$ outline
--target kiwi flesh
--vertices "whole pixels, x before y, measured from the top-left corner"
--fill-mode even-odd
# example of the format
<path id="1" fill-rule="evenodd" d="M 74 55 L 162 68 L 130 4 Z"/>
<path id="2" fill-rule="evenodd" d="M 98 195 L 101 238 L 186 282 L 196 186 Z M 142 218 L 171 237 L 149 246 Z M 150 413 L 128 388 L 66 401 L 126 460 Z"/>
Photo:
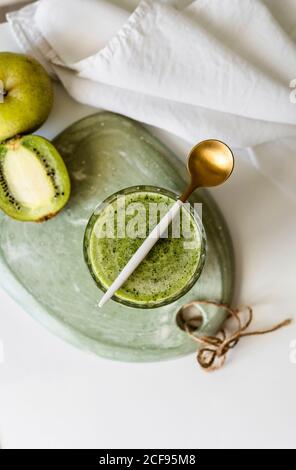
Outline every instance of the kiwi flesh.
<path id="1" fill-rule="evenodd" d="M 55 216 L 65 205 L 69 199 L 71 186 L 68 171 L 62 158 L 54 146 L 47 140 L 39 136 L 28 135 L 23 137 L 13 139 L 0 144 L 0 207 L 5 213 L 11 217 L 21 221 L 26 221 L 43 222 Z"/>

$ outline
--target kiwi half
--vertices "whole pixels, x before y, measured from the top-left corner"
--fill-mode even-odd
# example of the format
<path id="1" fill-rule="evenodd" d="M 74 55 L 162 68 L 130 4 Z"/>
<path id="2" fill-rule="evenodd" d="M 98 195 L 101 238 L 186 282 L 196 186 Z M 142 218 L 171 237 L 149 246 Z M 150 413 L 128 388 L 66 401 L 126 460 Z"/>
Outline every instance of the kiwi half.
<path id="1" fill-rule="evenodd" d="M 8 215 L 20 221 L 28 221 L 43 222 L 55 216 L 65 205 L 69 199 L 71 186 L 67 169 L 61 156 L 52 144 L 42 137 L 30 135 L 10 140 L 0 144 L 0 208 Z"/>

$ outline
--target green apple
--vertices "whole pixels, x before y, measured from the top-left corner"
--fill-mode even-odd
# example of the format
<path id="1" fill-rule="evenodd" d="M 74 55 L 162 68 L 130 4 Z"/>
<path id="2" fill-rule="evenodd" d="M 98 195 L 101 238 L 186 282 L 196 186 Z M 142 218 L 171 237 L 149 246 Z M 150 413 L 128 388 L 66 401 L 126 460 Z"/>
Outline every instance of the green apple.
<path id="1" fill-rule="evenodd" d="M 53 88 L 51 80 L 44 68 L 34 59 L 31 57 L 20 54 L 8 52 L 0 52 L 0 142 L 20 134 L 32 132 L 39 128 L 46 120 L 51 110 L 53 103 Z"/>

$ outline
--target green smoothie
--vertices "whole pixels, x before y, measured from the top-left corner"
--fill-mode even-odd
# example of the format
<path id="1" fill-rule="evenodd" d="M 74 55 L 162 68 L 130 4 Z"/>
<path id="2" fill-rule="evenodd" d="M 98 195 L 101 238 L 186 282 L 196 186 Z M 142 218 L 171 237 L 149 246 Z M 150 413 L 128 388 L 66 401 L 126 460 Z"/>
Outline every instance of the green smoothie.
<path id="1" fill-rule="evenodd" d="M 99 211 L 94 220 L 89 237 L 87 252 L 88 260 L 93 275 L 98 283 L 107 289 L 119 274 L 154 226 L 176 200 L 158 192 L 146 191 L 137 191 L 130 194 L 124 195 L 124 199 L 120 200 L 121 196 Z M 182 210 L 180 217 L 170 227 L 166 238 L 161 238 L 148 255 L 117 293 L 116 297 L 121 300 L 141 305 L 149 305 L 165 303 L 178 296 L 193 280 L 200 263 L 201 251 L 201 237 L 199 228 L 194 217 L 189 210 Z M 119 213 L 124 206 L 125 219 Z M 156 211 L 155 207 L 161 207 L 161 211 Z"/>

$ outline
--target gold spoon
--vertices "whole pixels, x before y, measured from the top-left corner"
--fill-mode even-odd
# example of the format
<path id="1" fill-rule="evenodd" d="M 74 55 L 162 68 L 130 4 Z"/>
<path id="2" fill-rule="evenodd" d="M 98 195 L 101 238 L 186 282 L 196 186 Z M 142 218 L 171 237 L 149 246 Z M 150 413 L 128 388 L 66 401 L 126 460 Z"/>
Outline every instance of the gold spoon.
<path id="1" fill-rule="evenodd" d="M 194 190 L 198 188 L 218 186 L 224 183 L 230 176 L 234 167 L 234 157 L 232 152 L 228 146 L 222 142 L 217 140 L 206 140 L 193 147 L 189 154 L 187 164 L 187 168 L 191 178 L 189 186 L 149 235 L 129 261 L 99 302 L 99 307 L 102 307 L 120 288 L 126 281 L 147 255 L 168 227 L 183 205 L 188 199 Z"/>

